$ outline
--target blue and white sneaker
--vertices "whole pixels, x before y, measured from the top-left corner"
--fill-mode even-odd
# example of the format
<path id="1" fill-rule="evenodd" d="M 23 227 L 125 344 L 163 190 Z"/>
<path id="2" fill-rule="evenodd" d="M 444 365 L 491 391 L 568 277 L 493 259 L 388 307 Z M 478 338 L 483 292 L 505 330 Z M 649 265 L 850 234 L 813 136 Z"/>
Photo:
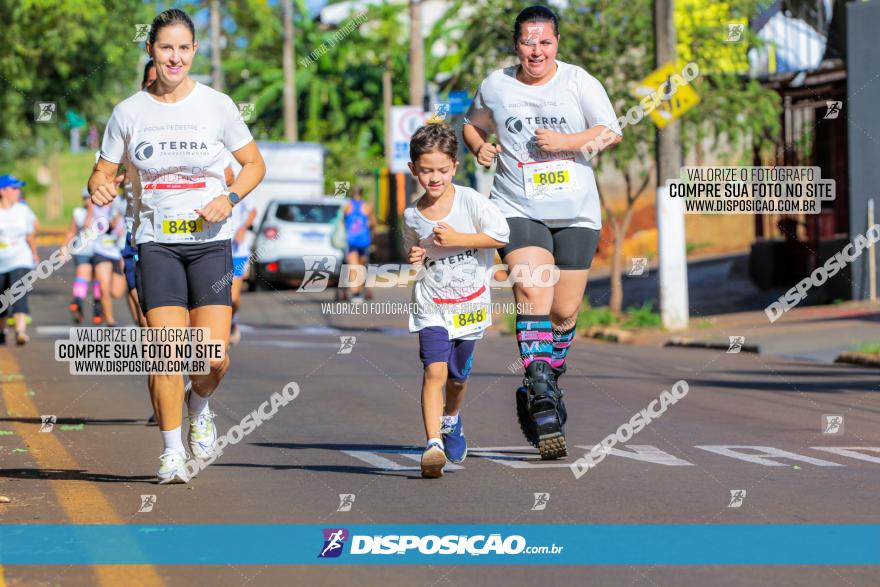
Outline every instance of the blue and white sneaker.
<path id="1" fill-rule="evenodd" d="M 445 454 L 449 461 L 456 464 L 464 461 L 467 455 L 467 443 L 463 431 L 461 415 L 459 415 L 453 424 L 453 417 L 449 416 L 443 416 L 443 421 L 441 427 L 441 431 L 445 448 Z"/>
<path id="2" fill-rule="evenodd" d="M 429 478 L 440 478 L 443 474 L 443 469 L 447 460 L 443 447 L 437 440 L 429 442 L 422 455 L 420 464 L 422 477 Z"/>

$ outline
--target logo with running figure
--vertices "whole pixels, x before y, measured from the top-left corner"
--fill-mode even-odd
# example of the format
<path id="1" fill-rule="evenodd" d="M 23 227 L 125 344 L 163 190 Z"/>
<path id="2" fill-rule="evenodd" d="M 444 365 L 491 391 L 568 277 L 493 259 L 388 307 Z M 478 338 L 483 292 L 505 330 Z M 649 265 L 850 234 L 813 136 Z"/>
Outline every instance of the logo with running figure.
<path id="1" fill-rule="evenodd" d="M 444 122 L 446 118 L 450 111 L 450 104 L 447 102 L 443 102 L 439 103 L 433 103 L 433 112 L 432 116 L 428 119 L 427 123 L 439 123 Z"/>
<path id="2" fill-rule="evenodd" d="M 343 528 L 326 528 L 322 530 L 324 539 L 322 549 L 317 558 L 334 558 L 338 557 L 342 554 L 345 542 L 349 536 L 348 530 Z"/>
<path id="3" fill-rule="evenodd" d="M 633 277 L 640 277 L 648 275 L 646 271 L 648 268 L 648 261 L 649 261 L 647 257 L 633 257 L 631 260 L 631 266 L 629 271 L 627 275 Z"/>
<path id="4" fill-rule="evenodd" d="M 303 280 L 297 291 L 302 292 L 315 293 L 325 291 L 328 286 L 331 277 L 335 272 L 337 260 L 334 256 L 324 256 L 304 255 L 305 272 Z"/>
<path id="5" fill-rule="evenodd" d="M 822 434 L 827 435 L 842 435 L 844 431 L 844 415 L 823 414 L 822 419 Z"/>
<path id="6" fill-rule="evenodd" d="M 535 25 L 533 26 L 528 26 L 528 36 L 526 40 L 526 45 L 534 45 L 538 43 L 542 34 L 544 30 L 544 25 Z"/>
<path id="7" fill-rule="evenodd" d="M 57 108 L 56 103 L 52 102 L 36 102 L 34 105 L 34 110 L 35 122 L 42 123 L 50 123 L 54 122 Z"/>
<path id="8" fill-rule="evenodd" d="M 730 490 L 730 500 L 727 508 L 740 508 L 743 504 L 747 494 L 746 490 L 739 489 L 737 490 Z"/>
<path id="9" fill-rule="evenodd" d="M 334 184 L 334 191 L 333 198 L 345 198 L 347 195 L 347 193 L 350 189 L 350 182 L 346 181 L 335 181 Z"/>
<path id="10" fill-rule="evenodd" d="M 138 511 L 140 513 L 147 513 L 152 511 L 156 503 L 157 499 L 156 495 L 141 495 L 141 505 Z"/>
<path id="11" fill-rule="evenodd" d="M 351 354 L 353 347 L 356 342 L 356 336 L 340 336 L 340 347 L 337 354 Z"/>
<path id="12" fill-rule="evenodd" d="M 355 494 L 339 494 L 340 502 L 336 512 L 346 512 L 351 511 L 355 498 Z"/>
<path id="13" fill-rule="evenodd" d="M 238 103 L 239 112 L 242 119 L 245 123 L 249 123 L 254 121 L 255 115 L 255 103 Z"/>
<path id="14" fill-rule="evenodd" d="M 745 24 L 737 23 L 728 23 L 728 34 L 726 40 L 726 42 L 732 43 L 741 41 L 742 39 L 745 28 Z"/>
<path id="15" fill-rule="evenodd" d="M 826 101 L 826 105 L 827 107 L 825 116 L 824 114 L 824 119 L 837 119 L 841 111 L 843 103 L 842 101 Z"/>
<path id="16" fill-rule="evenodd" d="M 534 493 L 534 502 L 532 507 L 532 511 L 538 511 L 545 510 L 549 501 L 550 495 L 549 493 Z"/>
<path id="17" fill-rule="evenodd" d="M 48 433 L 52 431 L 54 426 L 57 421 L 57 415 L 41 415 L 41 426 L 38 432 L 44 433 Z"/>
<path id="18" fill-rule="evenodd" d="M 729 347 L 726 352 L 729 354 L 736 354 L 740 352 L 745 342 L 745 336 L 729 336 Z"/>
<path id="19" fill-rule="evenodd" d="M 148 38 L 151 28 L 151 23 L 140 23 L 134 25 L 135 29 L 135 33 L 133 39 L 132 37 L 132 42 L 140 42 L 144 41 Z"/>

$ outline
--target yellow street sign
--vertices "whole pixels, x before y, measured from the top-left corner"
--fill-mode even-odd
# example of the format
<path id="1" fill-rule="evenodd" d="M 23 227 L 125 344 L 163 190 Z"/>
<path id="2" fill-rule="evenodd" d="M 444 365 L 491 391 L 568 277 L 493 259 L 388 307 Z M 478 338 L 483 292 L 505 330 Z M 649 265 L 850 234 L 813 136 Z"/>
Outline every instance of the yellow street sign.
<path id="1" fill-rule="evenodd" d="M 670 122 L 678 118 L 700 102 L 700 97 L 694 89 L 682 76 L 682 72 L 676 69 L 672 61 L 666 63 L 650 74 L 633 88 L 631 92 L 636 98 L 643 99 L 649 96 L 664 97 L 669 99 L 655 100 L 656 107 L 648 114 L 658 128 L 662 129 Z"/>

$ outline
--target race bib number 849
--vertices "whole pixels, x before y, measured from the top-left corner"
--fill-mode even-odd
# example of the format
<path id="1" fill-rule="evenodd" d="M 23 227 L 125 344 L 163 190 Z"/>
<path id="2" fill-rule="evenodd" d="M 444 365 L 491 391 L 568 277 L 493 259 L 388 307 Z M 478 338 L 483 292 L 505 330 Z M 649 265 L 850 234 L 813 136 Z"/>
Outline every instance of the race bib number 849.
<path id="1" fill-rule="evenodd" d="M 163 243 L 170 243 L 189 242 L 202 239 L 206 236 L 204 221 L 198 214 L 190 210 L 157 210 L 155 226 L 156 232 L 156 241 Z"/>
<path id="2" fill-rule="evenodd" d="M 203 232 L 203 218 L 199 218 L 194 220 L 163 220 L 162 233 L 168 235 L 194 233 Z"/>

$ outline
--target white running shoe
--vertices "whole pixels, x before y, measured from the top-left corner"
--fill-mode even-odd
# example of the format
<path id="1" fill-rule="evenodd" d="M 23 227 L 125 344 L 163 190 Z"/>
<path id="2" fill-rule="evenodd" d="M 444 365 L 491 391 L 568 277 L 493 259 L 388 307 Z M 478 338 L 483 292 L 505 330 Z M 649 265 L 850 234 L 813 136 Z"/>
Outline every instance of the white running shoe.
<path id="1" fill-rule="evenodd" d="M 205 410 L 202 414 L 188 417 L 190 425 L 188 436 L 188 441 L 191 453 L 195 457 L 202 460 L 209 460 L 214 454 L 216 449 L 217 435 L 216 428 L 214 424 L 214 420 L 215 414 L 209 410 Z"/>
<path id="2" fill-rule="evenodd" d="M 157 474 L 159 484 L 188 483 L 189 479 L 186 469 L 186 454 L 183 452 L 173 452 L 162 454 L 159 458 L 161 464 Z"/>
<path id="3" fill-rule="evenodd" d="M 423 478 L 440 478 L 443 474 L 443 468 L 447 461 L 443 446 L 435 441 L 430 441 L 421 457 L 421 473 Z"/>

